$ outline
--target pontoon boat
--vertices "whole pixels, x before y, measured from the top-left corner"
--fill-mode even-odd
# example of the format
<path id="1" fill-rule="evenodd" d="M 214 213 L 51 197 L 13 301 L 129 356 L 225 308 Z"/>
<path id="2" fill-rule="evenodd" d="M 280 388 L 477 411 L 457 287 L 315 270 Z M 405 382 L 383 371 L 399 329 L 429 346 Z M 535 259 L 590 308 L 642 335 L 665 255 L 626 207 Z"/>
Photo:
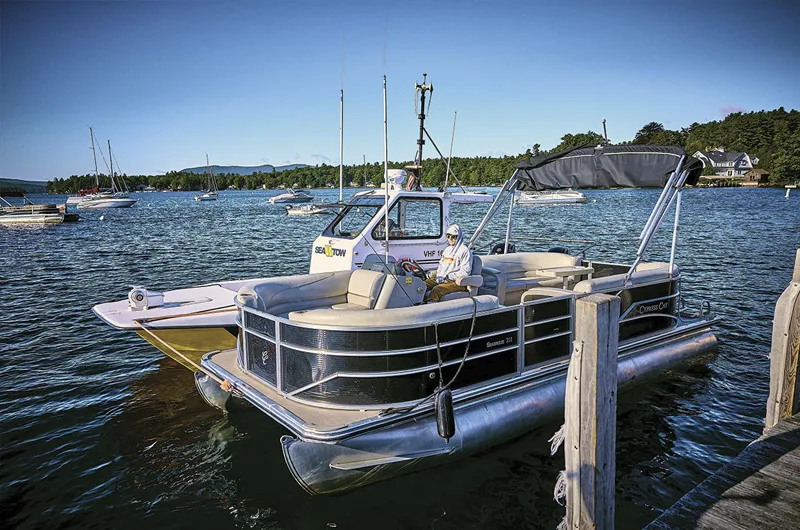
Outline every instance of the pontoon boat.
<path id="1" fill-rule="evenodd" d="M 557 186 L 557 173 L 577 163 L 586 185 L 619 186 L 667 184 L 641 235 L 641 244 L 633 264 L 609 263 L 557 250 L 474 256 L 471 276 L 459 281 L 469 291 L 449 294 L 442 302 L 423 304 L 424 283 L 414 274 L 422 264 L 400 267 L 373 255 L 361 269 L 266 279 L 241 286 L 237 294 L 239 338 L 237 348 L 208 354 L 201 361 L 205 374 L 197 374 L 198 387 L 208 402 L 223 408 L 232 394 L 249 402 L 292 432 L 281 440 L 286 461 L 294 477 L 310 494 L 338 493 L 379 480 L 440 463 L 502 443 L 554 418 L 562 410 L 566 376 L 576 324 L 574 310 L 576 299 L 592 293 L 607 293 L 621 297 L 618 378 L 623 389 L 716 349 L 706 304 L 691 316 L 683 310 L 679 269 L 674 263 L 675 238 L 669 263 L 643 260 L 649 242 L 671 206 L 675 205 L 676 232 L 683 184 L 696 182 L 701 170 L 678 148 L 625 146 L 590 149 L 545 160 L 526 160 L 504 187 L 471 242 L 479 237 L 487 222 L 517 187 Z M 433 401 L 442 388 L 452 389 L 456 430 L 449 442 L 439 436 Z M 328 245 L 314 254 L 331 260 L 353 251 L 347 238 L 354 233 L 340 229 L 348 211 L 324 232 Z M 366 230 L 374 230 L 383 219 L 380 204 Z M 631 169 L 647 172 L 644 178 L 631 178 Z M 589 154 L 591 164 L 585 165 L 576 157 Z"/>
<path id="2" fill-rule="evenodd" d="M 78 215 L 73 213 L 66 213 L 66 204 L 34 204 L 24 193 L 18 192 L 0 192 L 0 224 L 53 224 L 57 223 L 78 221 Z M 11 197 L 21 198 L 23 203 L 16 205 L 6 199 Z"/>
<path id="3" fill-rule="evenodd" d="M 128 300 L 95 306 L 95 313 L 114 327 L 137 330 L 164 351 L 178 352 L 168 341 L 194 341 L 195 354 L 219 345 L 200 336 L 212 329 L 223 329 L 231 346 L 204 354 L 196 374 L 197 387 L 208 403 L 225 409 L 231 399 L 245 399 L 292 433 L 280 439 L 287 465 L 298 483 L 312 494 L 338 493 L 421 468 L 432 466 L 505 442 L 551 420 L 563 409 L 566 373 L 573 345 L 576 299 L 596 292 L 620 296 L 618 381 L 623 389 L 717 349 L 707 302 L 691 314 L 685 309 L 680 289 L 681 274 L 674 261 L 683 185 L 696 183 L 703 166 L 679 148 L 651 146 L 601 146 L 536 157 L 521 162 L 497 196 L 467 245 L 473 248 L 505 204 L 509 209 L 504 240 L 489 254 L 473 253 L 472 274 L 457 281 L 466 290 L 449 294 L 437 303 L 424 303 L 424 271 L 435 267 L 445 243 L 450 204 L 473 194 L 405 191 L 398 175 L 383 189 L 357 193 L 315 241 L 309 274 L 219 284 L 161 294 L 134 288 Z M 511 252 L 515 191 L 559 189 L 570 187 L 663 187 L 642 233 L 633 263 L 610 263 L 561 248 L 539 251 Z M 647 262 L 644 256 L 652 237 L 674 205 L 673 241 L 668 262 Z M 455 430 L 442 429 L 433 405 L 445 402 L 444 411 L 453 413 Z M 186 366 L 194 366 L 197 360 L 183 356 Z"/>

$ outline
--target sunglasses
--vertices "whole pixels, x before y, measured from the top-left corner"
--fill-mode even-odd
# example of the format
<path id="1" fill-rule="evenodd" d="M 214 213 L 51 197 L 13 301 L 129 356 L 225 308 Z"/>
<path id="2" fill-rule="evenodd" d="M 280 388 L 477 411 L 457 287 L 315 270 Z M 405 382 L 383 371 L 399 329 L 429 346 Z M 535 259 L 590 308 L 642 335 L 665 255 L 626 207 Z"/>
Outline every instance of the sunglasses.
<path id="1" fill-rule="evenodd" d="M 448 234 L 446 236 L 447 239 L 457 239 L 458 235 Z"/>

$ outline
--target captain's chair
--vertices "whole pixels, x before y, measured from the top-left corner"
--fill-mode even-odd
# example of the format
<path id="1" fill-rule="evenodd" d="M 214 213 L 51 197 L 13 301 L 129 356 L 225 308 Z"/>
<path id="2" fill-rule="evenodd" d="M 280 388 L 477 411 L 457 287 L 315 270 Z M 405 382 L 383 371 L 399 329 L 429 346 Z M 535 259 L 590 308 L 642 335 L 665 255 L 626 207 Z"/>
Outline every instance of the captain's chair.
<path id="1" fill-rule="evenodd" d="M 442 297 L 440 301 L 444 301 L 477 296 L 479 287 L 483 284 L 483 278 L 481 274 L 483 266 L 481 258 L 477 255 L 473 255 L 472 262 L 472 266 L 471 275 L 459 278 L 455 282 L 458 286 L 467 287 L 467 291 L 458 291 L 449 293 Z"/>

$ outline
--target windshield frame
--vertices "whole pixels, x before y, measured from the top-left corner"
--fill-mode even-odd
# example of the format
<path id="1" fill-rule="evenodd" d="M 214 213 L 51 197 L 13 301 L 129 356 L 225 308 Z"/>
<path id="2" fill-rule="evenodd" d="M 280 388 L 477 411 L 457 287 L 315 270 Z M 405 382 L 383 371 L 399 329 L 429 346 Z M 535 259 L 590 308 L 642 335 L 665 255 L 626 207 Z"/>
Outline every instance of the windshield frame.
<path id="1" fill-rule="evenodd" d="M 323 236 L 344 239 L 354 239 L 364 232 L 374 220 L 378 213 L 381 211 L 385 201 L 383 197 L 359 197 L 352 200 L 343 208 L 321 234 Z M 340 232 L 338 233 L 334 230 L 342 221 L 354 208 L 374 208 L 375 211 L 363 225 L 357 233 L 351 232 L 347 232 L 348 235 L 344 235 Z"/>

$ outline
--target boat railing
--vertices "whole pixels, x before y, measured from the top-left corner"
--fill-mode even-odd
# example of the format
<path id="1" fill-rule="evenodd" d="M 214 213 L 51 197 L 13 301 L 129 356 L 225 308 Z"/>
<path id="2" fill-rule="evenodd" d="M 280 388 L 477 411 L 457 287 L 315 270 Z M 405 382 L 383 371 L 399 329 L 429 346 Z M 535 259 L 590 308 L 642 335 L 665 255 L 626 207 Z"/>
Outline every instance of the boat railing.
<path id="1" fill-rule="evenodd" d="M 523 380 L 547 374 L 553 367 L 569 360 L 574 332 L 574 294 L 560 295 L 477 313 L 473 325 L 471 313 L 430 322 L 382 327 L 322 326 L 301 323 L 241 305 L 237 321 L 242 331 L 238 348 L 239 364 L 244 371 L 251 374 L 284 397 L 302 403 L 337 409 L 379 410 L 411 405 L 432 394 L 440 384 L 445 385 L 451 380 L 455 401 L 473 397 L 494 388 L 516 384 Z"/>
<path id="2" fill-rule="evenodd" d="M 548 242 L 553 243 L 574 243 L 583 244 L 573 255 L 580 255 L 585 259 L 586 252 L 597 244 L 595 241 L 589 240 L 545 237 L 516 236 L 509 238 L 509 243 L 527 242 L 532 243 Z M 480 253 L 485 253 L 490 251 L 498 244 L 505 242 L 505 238 L 501 239 L 494 239 L 487 244 L 475 248 Z"/>

